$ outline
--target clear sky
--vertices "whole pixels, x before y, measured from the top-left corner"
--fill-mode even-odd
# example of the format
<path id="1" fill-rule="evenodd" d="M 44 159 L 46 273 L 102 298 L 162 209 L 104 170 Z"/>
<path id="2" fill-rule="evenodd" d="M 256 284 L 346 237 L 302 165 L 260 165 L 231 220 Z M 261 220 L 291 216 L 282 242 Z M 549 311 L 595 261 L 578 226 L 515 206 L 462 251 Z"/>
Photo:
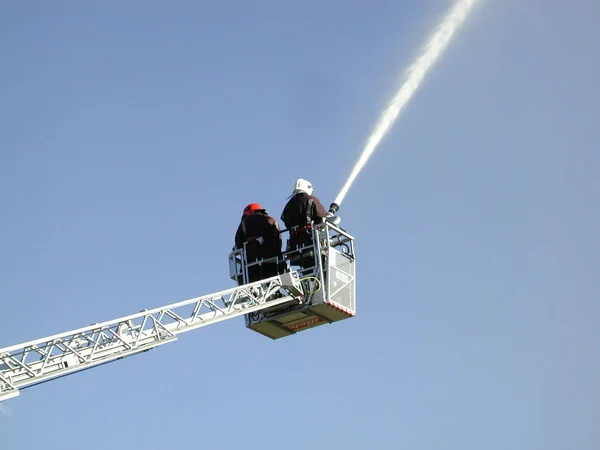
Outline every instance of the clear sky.
<path id="1" fill-rule="evenodd" d="M 19 398 L 6 402 L 0 415 L 0 449 L 224 449 L 597 450 L 600 446 L 599 266 L 600 116 L 600 3 L 592 0 L 482 0 L 349 192 L 340 210 L 343 226 L 356 237 L 358 317 L 274 342 L 245 328 L 241 317 L 182 336 L 179 341 L 138 356 L 23 391 Z M 401 75 L 449 6 L 450 0 L 276 1 L 1 2 L 0 9 L 0 348 L 234 286 L 228 275 L 227 255 L 244 205 L 258 201 L 278 218 L 297 177 L 309 178 L 327 206 L 341 188 L 384 105 L 402 81 Z"/>

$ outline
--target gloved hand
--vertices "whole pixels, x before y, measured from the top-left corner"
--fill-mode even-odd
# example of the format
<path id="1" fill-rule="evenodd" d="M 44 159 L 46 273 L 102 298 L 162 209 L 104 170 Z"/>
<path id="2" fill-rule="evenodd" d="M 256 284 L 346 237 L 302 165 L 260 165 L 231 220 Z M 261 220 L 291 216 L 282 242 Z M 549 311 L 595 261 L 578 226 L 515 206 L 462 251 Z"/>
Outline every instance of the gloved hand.
<path id="1" fill-rule="evenodd" d="M 326 220 L 326 221 L 335 225 L 337 225 L 341 222 L 341 218 L 338 216 L 336 216 L 331 213 L 327 213 Z"/>

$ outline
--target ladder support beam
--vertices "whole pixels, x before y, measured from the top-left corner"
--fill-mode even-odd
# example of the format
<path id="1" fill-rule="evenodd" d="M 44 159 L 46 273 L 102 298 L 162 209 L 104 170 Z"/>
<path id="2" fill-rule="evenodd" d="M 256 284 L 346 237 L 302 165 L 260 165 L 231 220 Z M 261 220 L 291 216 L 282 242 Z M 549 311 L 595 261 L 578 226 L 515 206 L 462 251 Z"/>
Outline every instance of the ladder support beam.
<path id="1" fill-rule="evenodd" d="M 304 297 L 298 272 L 288 272 L 267 279 L 184 301 L 105 322 L 13 346 L 0 349 L 0 402 L 19 395 L 19 390 L 47 381 L 130 356 L 176 340 L 179 334 L 229 319 L 293 301 L 301 303 Z"/>

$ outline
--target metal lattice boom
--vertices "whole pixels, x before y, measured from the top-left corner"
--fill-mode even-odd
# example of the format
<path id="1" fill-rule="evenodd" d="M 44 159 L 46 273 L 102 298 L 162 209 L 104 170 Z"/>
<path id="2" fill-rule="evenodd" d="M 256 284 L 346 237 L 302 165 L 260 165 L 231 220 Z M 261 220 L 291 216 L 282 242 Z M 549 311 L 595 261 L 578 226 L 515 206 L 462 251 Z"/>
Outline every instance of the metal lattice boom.
<path id="1" fill-rule="evenodd" d="M 19 395 L 19 390 L 36 384 L 139 353 L 175 340 L 179 334 L 221 321 L 293 301 L 301 302 L 303 298 L 302 288 L 297 272 L 289 272 L 282 275 L 158 308 L 143 311 L 139 313 L 10 347 L 0 349 L 0 402 Z"/>

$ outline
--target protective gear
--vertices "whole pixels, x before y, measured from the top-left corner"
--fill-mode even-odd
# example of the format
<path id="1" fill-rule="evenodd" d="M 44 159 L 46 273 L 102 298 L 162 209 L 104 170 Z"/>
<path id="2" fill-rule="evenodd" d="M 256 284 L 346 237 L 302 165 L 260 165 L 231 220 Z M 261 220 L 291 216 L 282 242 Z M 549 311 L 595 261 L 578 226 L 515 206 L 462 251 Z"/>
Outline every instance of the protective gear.
<path id="1" fill-rule="evenodd" d="M 251 204 L 246 207 L 235 236 L 235 244 L 237 249 L 245 248 L 246 260 L 249 265 L 248 270 L 249 282 L 257 281 L 266 278 L 285 272 L 285 264 L 281 250 L 282 244 L 279 225 L 276 220 L 268 215 L 266 211 L 257 204 Z M 241 280 L 237 281 L 241 284 Z"/>
<path id="2" fill-rule="evenodd" d="M 322 223 L 326 217 L 326 213 L 325 209 L 317 197 L 310 195 L 303 191 L 300 191 L 293 195 L 285 206 L 281 216 L 286 228 L 290 230 L 290 237 L 287 242 L 286 247 L 286 251 L 290 251 L 298 248 L 306 248 L 297 256 L 301 259 L 292 259 L 292 263 L 306 268 L 314 266 L 314 254 L 312 251 L 312 223 Z M 301 179 L 297 181 L 297 186 L 300 181 L 306 181 Z M 312 193 L 312 184 L 310 188 Z"/>
<path id="3" fill-rule="evenodd" d="M 313 192 L 313 188 L 312 183 L 304 179 L 300 178 L 296 181 L 295 187 L 293 193 L 295 194 L 303 192 L 310 196 Z"/>
<path id="4" fill-rule="evenodd" d="M 292 196 L 292 197 L 286 204 L 282 213 L 281 218 L 287 228 L 299 227 L 308 225 L 312 223 L 320 223 L 326 218 L 326 211 L 318 198 L 304 192 L 300 192 Z"/>
<path id="5" fill-rule="evenodd" d="M 263 208 L 257 203 L 252 203 L 248 205 L 247 205 L 243 211 L 243 215 L 246 216 L 247 216 L 255 212 L 256 211 L 260 210 Z"/>

